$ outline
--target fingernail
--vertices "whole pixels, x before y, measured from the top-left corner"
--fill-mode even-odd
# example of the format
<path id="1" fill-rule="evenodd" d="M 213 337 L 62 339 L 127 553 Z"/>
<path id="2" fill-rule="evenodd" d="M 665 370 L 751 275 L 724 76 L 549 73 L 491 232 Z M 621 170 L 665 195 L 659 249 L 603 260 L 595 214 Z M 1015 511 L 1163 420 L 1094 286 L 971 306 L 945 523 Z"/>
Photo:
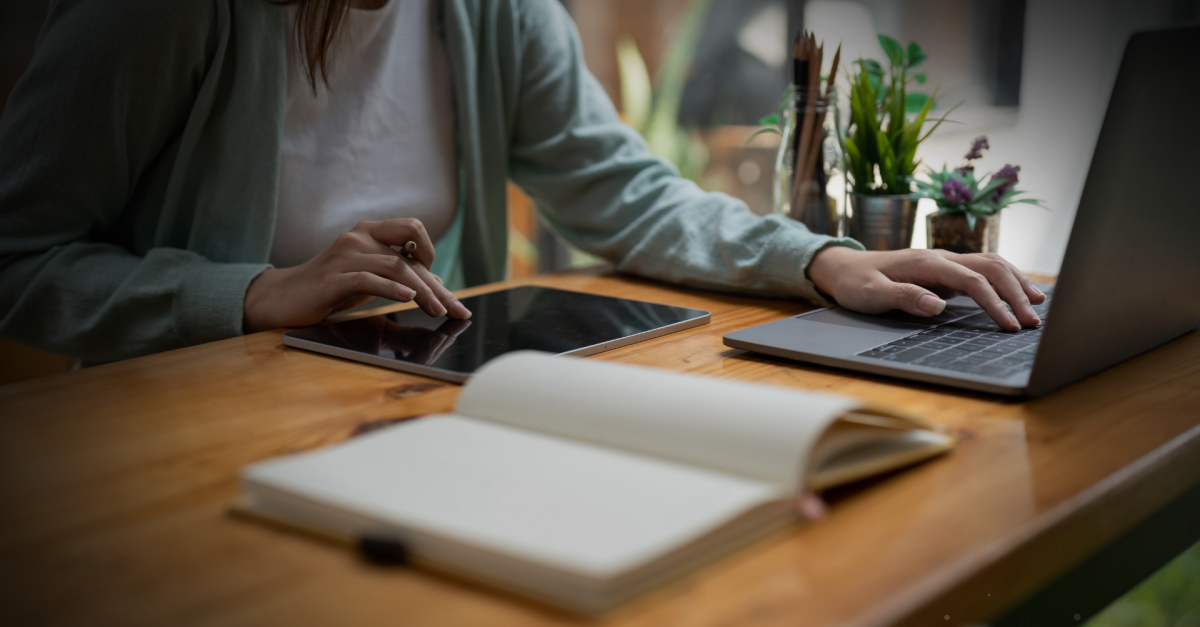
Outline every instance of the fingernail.
<path id="1" fill-rule="evenodd" d="M 471 319 L 472 314 L 460 301 L 455 301 L 450 305 L 450 310 L 454 317 L 463 320 Z"/>
<path id="2" fill-rule="evenodd" d="M 1007 322 L 1010 327 L 1015 327 L 1018 331 L 1022 326 L 1019 322 L 1015 317 L 1015 316 L 1010 313 L 1005 316 Z"/>
<path id="3" fill-rule="evenodd" d="M 1040 316 L 1038 316 L 1035 312 L 1034 314 L 1034 318 L 1036 322 L 1034 326 L 1038 326 L 1042 323 Z"/>
<path id="4" fill-rule="evenodd" d="M 397 288 L 398 302 L 410 302 L 415 295 L 415 291 L 409 287 L 397 284 Z"/>
<path id="5" fill-rule="evenodd" d="M 930 294 L 925 294 L 919 299 L 918 308 L 922 311 L 930 315 L 937 315 L 943 312 L 946 306 L 945 301 Z"/>
<path id="6" fill-rule="evenodd" d="M 440 302 L 434 301 L 435 308 L 434 310 L 435 312 L 434 317 L 440 317 L 446 315 L 447 311 L 446 309 Z"/>

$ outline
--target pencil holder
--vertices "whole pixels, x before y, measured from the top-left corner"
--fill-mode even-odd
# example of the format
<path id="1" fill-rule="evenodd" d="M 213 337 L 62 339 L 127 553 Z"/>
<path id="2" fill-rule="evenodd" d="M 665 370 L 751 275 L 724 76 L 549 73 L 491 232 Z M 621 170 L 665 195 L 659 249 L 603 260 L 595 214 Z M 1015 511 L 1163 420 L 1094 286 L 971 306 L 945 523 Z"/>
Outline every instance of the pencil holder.
<path id="1" fill-rule="evenodd" d="M 835 126 L 836 106 L 836 92 L 808 94 L 805 88 L 793 88 L 791 94 L 792 105 L 783 112 L 781 141 L 775 164 L 773 198 L 775 210 L 805 224 L 811 232 L 835 236 L 839 235 L 839 217 L 836 200 L 827 193 L 827 184 L 837 162 Z"/>

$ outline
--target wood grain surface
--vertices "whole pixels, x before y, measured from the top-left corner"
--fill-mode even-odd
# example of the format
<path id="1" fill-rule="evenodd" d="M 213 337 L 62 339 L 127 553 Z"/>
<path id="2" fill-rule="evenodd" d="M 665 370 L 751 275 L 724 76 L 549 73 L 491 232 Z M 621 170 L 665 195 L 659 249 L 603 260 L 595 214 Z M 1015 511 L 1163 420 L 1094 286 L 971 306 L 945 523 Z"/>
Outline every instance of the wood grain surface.
<path id="1" fill-rule="evenodd" d="M 705 309 L 713 313 L 711 324 L 592 357 L 710 376 L 855 395 L 924 416 L 962 437 L 954 453 L 884 478 L 833 491 L 829 517 L 786 530 L 593 622 L 442 575 L 366 564 L 345 548 L 229 515 L 240 469 L 250 462 L 339 442 L 358 431 L 452 408 L 459 386 L 284 347 L 278 330 L 0 387 L 0 600 L 6 625 L 566 625 L 970 625 L 1004 610 L 1200 481 L 1200 333 L 1193 333 L 1048 397 L 1027 403 L 766 358 L 722 346 L 722 334 L 806 311 L 805 303 L 693 291 L 625 277 L 561 275 L 519 281 Z M 492 291 L 505 283 L 463 292 Z"/>

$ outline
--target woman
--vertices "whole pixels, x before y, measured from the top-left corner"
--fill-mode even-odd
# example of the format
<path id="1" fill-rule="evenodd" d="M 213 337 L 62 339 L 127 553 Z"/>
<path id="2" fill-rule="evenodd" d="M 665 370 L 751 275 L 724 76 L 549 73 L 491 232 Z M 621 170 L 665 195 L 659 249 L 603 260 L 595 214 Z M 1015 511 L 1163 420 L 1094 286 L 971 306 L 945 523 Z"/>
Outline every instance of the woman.
<path id="1" fill-rule="evenodd" d="M 1008 330 L 1039 323 L 1030 305 L 1044 298 L 1020 272 L 998 257 L 923 251 L 867 253 L 853 240 L 817 236 L 782 216 L 756 217 L 734 198 L 701 191 L 647 151 L 639 135 L 619 120 L 608 98 L 585 68 L 572 21 L 556 0 L 299 0 L 286 7 L 263 0 L 60 0 L 51 11 L 29 70 L 13 91 L 0 125 L 0 336 L 91 362 L 111 361 L 277 327 L 316 324 L 330 313 L 375 296 L 416 301 L 429 315 L 470 316 L 434 274 L 445 276 L 450 289 L 503 279 L 506 260 L 505 183 L 510 178 L 536 198 L 546 220 L 574 245 L 614 262 L 619 270 L 695 286 L 822 300 L 821 291 L 854 310 L 935 315 L 945 304 L 936 294 L 968 293 Z M 395 251 L 409 240 L 418 243 L 412 260 Z"/>

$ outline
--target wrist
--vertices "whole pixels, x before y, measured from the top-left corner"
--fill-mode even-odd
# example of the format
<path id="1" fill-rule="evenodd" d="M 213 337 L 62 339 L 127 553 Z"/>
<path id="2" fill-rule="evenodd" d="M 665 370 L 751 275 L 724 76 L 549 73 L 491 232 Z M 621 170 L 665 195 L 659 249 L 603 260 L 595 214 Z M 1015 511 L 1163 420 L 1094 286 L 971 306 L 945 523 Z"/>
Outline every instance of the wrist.
<path id="1" fill-rule="evenodd" d="M 834 295 L 837 278 L 841 273 L 839 269 L 849 260 L 862 251 L 830 243 L 816 252 L 805 269 L 805 275 L 823 295 L 830 296 Z"/>
<path id="2" fill-rule="evenodd" d="M 243 307 L 243 332 L 248 334 L 280 327 L 272 320 L 271 311 L 271 305 L 274 300 L 273 295 L 276 290 L 274 288 L 284 270 L 272 268 L 268 268 L 253 279 L 247 287 L 244 298 Z"/>

